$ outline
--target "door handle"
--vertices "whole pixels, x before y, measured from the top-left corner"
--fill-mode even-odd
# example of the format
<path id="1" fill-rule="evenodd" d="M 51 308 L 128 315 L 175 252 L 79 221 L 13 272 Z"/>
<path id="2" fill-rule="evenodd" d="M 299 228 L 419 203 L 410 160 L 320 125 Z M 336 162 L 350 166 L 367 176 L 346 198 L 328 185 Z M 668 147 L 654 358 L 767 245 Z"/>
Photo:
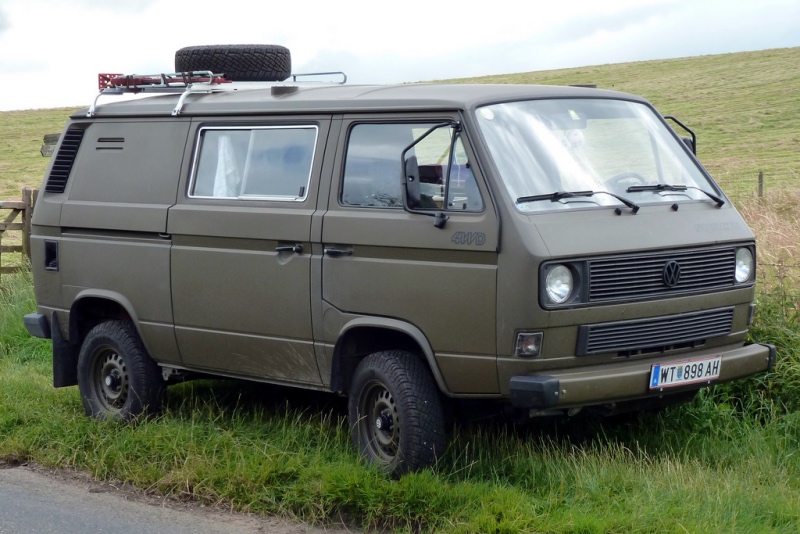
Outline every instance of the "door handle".
<path id="1" fill-rule="evenodd" d="M 300 244 L 293 245 L 287 245 L 275 247 L 277 252 L 293 252 L 299 254 L 303 252 L 303 246 Z"/>
<path id="2" fill-rule="evenodd" d="M 347 250 L 332 248 L 327 248 L 327 247 L 323 249 L 325 254 L 332 257 L 347 256 L 354 254 L 352 250 Z"/>

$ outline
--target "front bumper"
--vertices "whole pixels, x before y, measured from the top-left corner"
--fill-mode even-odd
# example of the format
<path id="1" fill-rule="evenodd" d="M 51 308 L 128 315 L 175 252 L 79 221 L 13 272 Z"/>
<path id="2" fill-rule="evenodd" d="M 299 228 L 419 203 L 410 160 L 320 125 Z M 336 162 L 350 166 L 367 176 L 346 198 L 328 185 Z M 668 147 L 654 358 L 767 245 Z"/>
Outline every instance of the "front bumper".
<path id="1" fill-rule="evenodd" d="M 531 409 L 566 408 L 661 396 L 742 378 L 772 369 L 776 355 L 776 347 L 766 344 L 749 344 L 738 348 L 717 353 L 722 356 L 721 372 L 717 380 L 677 388 L 649 389 L 650 372 L 653 364 L 701 357 L 710 355 L 695 353 L 633 361 L 626 361 L 571 369 L 556 373 L 510 377 L 510 401 L 516 408 Z"/>

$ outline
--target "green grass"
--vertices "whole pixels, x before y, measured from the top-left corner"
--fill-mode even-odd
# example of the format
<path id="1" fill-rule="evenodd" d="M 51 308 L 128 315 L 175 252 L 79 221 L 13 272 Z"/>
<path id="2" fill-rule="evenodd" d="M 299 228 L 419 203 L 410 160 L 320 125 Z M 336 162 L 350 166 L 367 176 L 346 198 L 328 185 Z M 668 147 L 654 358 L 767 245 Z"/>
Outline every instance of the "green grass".
<path id="1" fill-rule="evenodd" d="M 773 373 L 705 392 L 692 403 L 657 415 L 607 421 L 579 417 L 560 420 L 539 420 L 521 427 L 501 422 L 461 423 L 453 429 L 447 453 L 433 469 L 394 480 L 360 464 L 349 443 L 343 401 L 334 396 L 232 381 L 198 381 L 170 387 L 163 416 L 131 425 L 86 419 L 77 388 L 52 389 L 49 342 L 28 337 L 19 317 L 35 306 L 28 273 L 4 277 L 0 296 L 0 463 L 31 461 L 50 467 L 82 470 L 99 479 L 128 482 L 150 492 L 261 514 L 274 514 L 324 524 L 344 519 L 363 527 L 404 531 L 597 533 L 608 532 L 795 532 L 800 528 L 800 417 L 795 393 L 800 365 L 800 322 L 777 301 L 762 301 L 753 337 L 779 344 L 782 360 Z"/>
<path id="2" fill-rule="evenodd" d="M 675 114 L 699 134 L 699 156 L 729 193 L 741 191 L 745 216 L 760 238 L 762 269 L 757 318 L 750 336 L 777 345 L 780 357 L 773 372 L 702 392 L 691 404 L 656 415 L 609 421 L 581 417 L 516 426 L 499 421 L 455 425 L 444 457 L 433 469 L 394 480 L 360 464 L 349 443 L 343 400 L 333 396 L 232 381 L 200 381 L 170 387 L 163 416 L 129 425 L 86 419 L 77 388 L 52 389 L 50 342 L 29 337 L 20 318 L 36 308 L 29 273 L 3 276 L 0 286 L 0 465 L 31 461 L 50 467 L 83 470 L 100 479 L 130 482 L 143 490 L 261 514 L 275 514 L 323 524 L 343 519 L 362 527 L 399 531 L 596 533 L 727 532 L 797 532 L 800 527 L 800 309 L 797 305 L 797 189 L 774 191 L 798 177 L 800 110 L 797 90 L 800 48 L 584 68 L 483 78 L 476 81 L 504 83 L 596 83 L 601 87 L 642 94 L 666 114 Z M 72 109 L 0 113 L 0 199 L 18 199 L 21 187 L 39 187 L 48 160 L 38 155 L 43 134 L 60 131 Z M 762 202 L 750 202 L 756 172 L 767 172 L 768 197 Z"/>
<path id="3" fill-rule="evenodd" d="M 800 148 L 800 93 L 796 89 L 800 84 L 800 47 L 794 48 L 596 66 L 491 76 L 445 81 L 452 82 L 549 84 L 553 85 L 594 84 L 601 88 L 638 94 L 650 100 L 663 114 L 676 116 L 695 130 L 698 136 L 698 156 L 716 179 L 734 196 L 749 195 L 755 191 L 758 172 L 765 172 L 767 190 L 797 183 L 800 176 L 797 159 Z M 43 134 L 61 132 L 73 108 L 7 112 L 0 112 L 0 199 L 16 199 L 22 186 L 39 187 L 48 160 L 39 155 Z"/>
<path id="4" fill-rule="evenodd" d="M 0 200 L 19 200 L 21 191 L 23 187 L 39 188 L 49 159 L 41 156 L 40 151 L 45 134 L 61 133 L 73 109 L 45 109 L 37 110 L 0 112 Z"/>
<path id="5" fill-rule="evenodd" d="M 777 188 L 786 184 L 796 184 L 800 177 L 797 156 L 800 151 L 800 92 L 794 89 L 800 85 L 800 70 L 794 67 L 800 62 L 800 47 L 752 52 L 628 63 L 451 80 L 460 83 L 519 83 L 552 85 L 595 84 L 600 88 L 621 91 L 641 95 L 651 101 L 662 114 L 675 116 L 694 130 L 698 137 L 698 158 L 729 193 L 741 194 L 754 192 L 758 173 L 765 172 L 767 187 Z"/>

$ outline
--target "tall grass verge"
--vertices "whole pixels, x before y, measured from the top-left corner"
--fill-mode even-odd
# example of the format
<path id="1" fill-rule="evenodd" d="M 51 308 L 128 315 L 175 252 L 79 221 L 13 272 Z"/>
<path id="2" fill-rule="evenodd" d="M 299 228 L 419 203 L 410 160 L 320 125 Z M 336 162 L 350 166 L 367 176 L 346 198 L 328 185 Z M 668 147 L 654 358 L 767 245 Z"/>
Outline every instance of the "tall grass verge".
<path id="1" fill-rule="evenodd" d="M 663 414 L 612 422 L 586 418 L 535 421 L 522 427 L 501 422 L 458 424 L 453 428 L 449 447 L 435 468 L 394 480 L 360 463 L 350 448 L 343 401 L 332 396 L 233 381 L 198 381 L 171 387 L 163 416 L 130 425 L 86 419 L 76 388 L 52 389 L 48 343 L 28 337 L 21 323 L 22 315 L 34 309 L 29 273 L 4 277 L 0 316 L 0 463 L 36 462 L 49 467 L 82 470 L 99 479 L 129 482 L 145 491 L 230 509 L 285 516 L 322 524 L 345 520 L 361 527 L 411 532 L 551 532 L 555 533 L 632 532 L 796 532 L 800 526 L 800 462 L 798 452 L 800 426 L 791 388 L 797 356 L 791 364 L 783 353 L 780 365 L 769 376 L 704 392 L 689 405 L 668 410 Z M 785 339 L 786 346 L 795 346 L 798 333 L 797 322 L 786 322 L 778 328 L 764 322 L 769 306 L 763 306 L 753 336 L 761 340 Z"/>

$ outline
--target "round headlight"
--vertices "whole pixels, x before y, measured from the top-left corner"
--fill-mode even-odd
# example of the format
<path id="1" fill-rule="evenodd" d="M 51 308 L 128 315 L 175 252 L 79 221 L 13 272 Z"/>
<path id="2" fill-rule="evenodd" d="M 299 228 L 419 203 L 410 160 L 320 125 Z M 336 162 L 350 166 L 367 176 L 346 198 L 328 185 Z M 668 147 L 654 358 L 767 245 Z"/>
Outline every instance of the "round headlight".
<path id="1" fill-rule="evenodd" d="M 735 277 L 736 283 L 742 283 L 748 281 L 750 278 L 754 268 L 754 262 L 752 252 L 747 248 L 739 248 L 736 253 Z"/>
<path id="2" fill-rule="evenodd" d="M 563 265 L 557 265 L 550 270 L 546 277 L 546 292 L 550 301 L 556 304 L 564 303 L 571 295 L 573 288 L 573 277 L 570 269 Z"/>

